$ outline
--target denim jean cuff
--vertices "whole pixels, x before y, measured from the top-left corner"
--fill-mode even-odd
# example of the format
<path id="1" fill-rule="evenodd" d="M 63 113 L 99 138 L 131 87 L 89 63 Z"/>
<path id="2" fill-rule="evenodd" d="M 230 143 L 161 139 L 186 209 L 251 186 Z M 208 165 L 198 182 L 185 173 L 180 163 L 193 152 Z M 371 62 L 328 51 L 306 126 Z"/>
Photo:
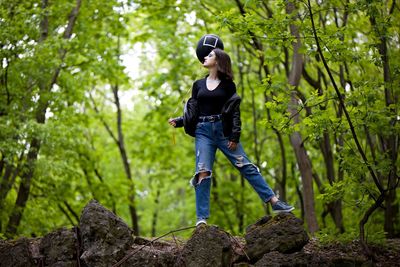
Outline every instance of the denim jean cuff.
<path id="1" fill-rule="evenodd" d="M 273 196 L 268 197 L 264 202 L 267 203 L 276 195 L 271 195 Z"/>

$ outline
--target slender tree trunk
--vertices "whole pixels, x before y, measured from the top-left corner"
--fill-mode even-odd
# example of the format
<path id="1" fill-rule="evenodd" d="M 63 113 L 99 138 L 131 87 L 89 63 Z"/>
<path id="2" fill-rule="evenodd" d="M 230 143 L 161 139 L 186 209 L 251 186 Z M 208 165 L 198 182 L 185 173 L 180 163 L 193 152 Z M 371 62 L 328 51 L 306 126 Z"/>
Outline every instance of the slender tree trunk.
<path id="1" fill-rule="evenodd" d="M 276 190 L 279 194 L 279 197 L 285 200 L 286 200 L 286 192 L 287 170 L 287 163 L 286 152 L 283 138 L 281 133 L 273 125 L 272 129 L 274 132 L 277 138 L 280 150 L 281 162 L 281 171 L 282 169 L 281 179 L 278 179 L 277 183 L 276 184 Z M 272 119 L 269 109 L 266 109 L 266 114 L 268 121 L 271 121 Z M 264 96 L 265 102 L 266 104 L 269 100 L 267 95 L 264 91 Z"/>
<path id="2" fill-rule="evenodd" d="M 0 150 L 1 159 L 0 160 L 0 176 L 3 176 L 3 170 L 6 164 L 5 163 L 4 154 L 5 153 Z"/>
<path id="3" fill-rule="evenodd" d="M 330 137 L 328 131 L 324 131 L 323 139 L 320 145 L 322 150 L 327 173 L 327 178 L 331 186 L 336 182 L 335 175 L 333 153 L 332 148 L 330 142 Z M 344 232 L 343 218 L 342 213 L 342 207 L 341 200 L 336 200 L 328 204 L 328 208 L 332 216 L 334 222 L 337 229 L 342 233 Z"/>
<path id="4" fill-rule="evenodd" d="M 304 203 L 305 219 L 307 223 L 308 229 L 312 234 L 319 230 L 315 212 L 312 166 L 306 150 L 303 144 L 303 140 L 299 132 L 295 132 L 290 135 L 290 140 L 294 150 L 301 175 L 302 179 Z M 291 34 L 297 39 L 293 44 L 293 59 L 288 82 L 290 86 L 297 87 L 299 84 L 302 73 L 303 63 L 303 58 L 299 51 L 301 44 L 300 36 L 298 28 L 293 22 L 290 26 Z M 300 118 L 297 112 L 298 102 L 297 92 L 293 90 L 291 92 L 291 99 L 289 107 L 289 112 L 293 118 L 295 124 L 299 122 Z M 286 12 L 290 15 L 297 11 L 294 3 L 287 1 L 286 4 Z"/>
<path id="5" fill-rule="evenodd" d="M 383 147 L 385 150 L 383 154 L 388 156 L 388 160 L 391 162 L 387 185 L 388 191 L 385 198 L 385 219 L 384 228 L 388 238 L 394 238 L 396 235 L 394 224 L 399 223 L 398 212 L 399 203 L 396 203 L 396 190 L 398 186 L 397 177 L 397 165 L 396 165 L 398 153 L 399 139 L 399 135 L 392 134 L 383 139 L 384 145 Z M 392 89 L 392 82 L 389 64 L 389 58 L 387 54 L 387 43 L 386 36 L 382 36 L 379 48 L 384 69 L 385 97 L 386 107 L 392 110 L 393 114 L 395 114 L 394 108 L 390 108 L 393 104 L 396 105 L 398 97 L 397 97 Z M 390 127 L 394 128 L 397 120 L 392 119 L 390 123 Z"/>
<path id="6" fill-rule="evenodd" d="M 388 161 L 390 161 L 390 170 L 387 179 L 387 192 L 385 196 L 385 217 L 384 228 L 388 238 L 395 238 L 395 229 L 394 225 L 399 222 L 398 213 L 398 208 L 399 204 L 395 204 L 396 198 L 396 188 L 398 187 L 397 176 L 397 168 L 396 164 L 397 160 L 399 141 L 399 135 L 394 133 L 394 129 L 389 136 L 381 136 L 382 144 L 382 154 L 386 156 Z M 388 51 L 388 46 L 387 37 L 388 33 L 385 27 L 386 26 L 378 25 L 376 16 L 380 14 L 373 9 L 370 13 L 370 22 L 374 30 L 380 41 L 376 46 L 379 52 L 381 58 L 383 70 L 383 76 L 386 108 L 391 111 L 391 113 L 396 114 L 396 110 L 393 106 L 397 104 L 398 99 L 398 95 L 394 89 L 393 91 L 393 83 L 390 70 L 390 65 Z M 396 123 L 396 119 L 392 117 L 389 127 L 394 128 Z M 388 15 L 394 11 L 390 10 Z"/>
<path id="7" fill-rule="evenodd" d="M 118 93 L 119 89 L 118 84 L 112 87 L 113 92 L 115 104 L 117 108 L 117 125 L 118 135 L 117 144 L 119 149 L 123 164 L 126 176 L 130 183 L 130 189 L 128 194 L 129 204 L 129 209 L 132 222 L 133 231 L 135 235 L 139 235 L 139 221 L 136 209 L 135 198 L 136 191 L 134 182 L 132 177 L 131 170 L 128 158 L 126 151 L 124 137 L 122 129 L 122 111 L 120 105 L 119 97 Z"/>
<path id="8" fill-rule="evenodd" d="M 304 201 L 302 190 L 301 190 L 299 185 L 297 181 L 297 179 L 295 179 L 296 191 L 298 195 L 300 202 L 301 217 L 304 222 L 305 218 L 305 214 Z M 295 177 L 295 163 L 292 163 L 290 168 L 292 177 Z"/>
<path id="9" fill-rule="evenodd" d="M 65 206 L 71 215 L 72 215 L 78 225 L 80 219 L 79 215 L 76 213 L 69 203 L 65 200 L 63 202 Z"/>
<path id="10" fill-rule="evenodd" d="M 117 110 L 117 127 L 118 135 L 117 144 L 119 149 L 123 164 L 126 176 L 130 183 L 130 189 L 128 195 L 129 203 L 129 207 L 132 223 L 133 232 L 135 235 L 139 235 L 139 220 L 136 209 L 135 198 L 136 193 L 135 184 L 133 180 L 130 166 L 128 157 L 126 151 L 123 131 L 122 128 L 122 112 L 120 104 L 119 94 L 119 87 L 117 83 L 112 88 L 115 103 Z M 117 56 L 119 59 L 120 55 L 120 40 L 118 36 Z"/>
<path id="11" fill-rule="evenodd" d="M 360 234 L 361 243 L 368 255 L 373 255 L 366 243 L 365 240 L 365 228 L 364 230 L 365 225 L 368 221 L 369 217 L 373 214 L 376 209 L 381 206 L 384 201 L 385 197 L 384 194 L 380 194 L 379 196 L 373 205 L 371 205 L 365 213 L 359 224 Z"/>
<path id="12" fill-rule="evenodd" d="M 116 214 L 117 214 L 116 205 L 116 203 L 113 195 L 111 191 L 109 189 L 108 191 L 108 195 L 111 202 L 112 208 L 113 213 Z M 94 172 L 96 176 L 102 184 L 103 182 L 104 184 L 104 180 L 102 176 L 96 167 L 95 169 L 94 167 Z"/>
<path id="13" fill-rule="evenodd" d="M 245 185 L 245 179 L 243 175 L 240 175 L 240 185 L 241 187 L 239 204 L 238 213 L 238 228 L 239 232 L 243 232 L 244 228 L 244 223 L 245 205 L 245 189 L 244 191 Z"/>
<path id="14" fill-rule="evenodd" d="M 36 138 L 33 138 L 30 147 L 27 158 L 27 161 L 21 176 L 21 181 L 17 196 L 14 208 L 10 216 L 8 224 L 6 230 L 6 236 L 11 237 L 15 235 L 18 227 L 22 218 L 23 212 L 26 206 L 27 201 L 29 196 L 31 183 L 34 174 L 36 159 L 37 161 L 37 156 L 40 149 L 40 140 Z"/>
<path id="15" fill-rule="evenodd" d="M 254 152 L 256 159 L 256 165 L 259 166 L 260 166 L 260 152 L 258 147 L 259 145 L 258 139 L 257 120 L 257 116 L 255 98 L 255 94 L 253 86 L 250 85 L 250 83 L 249 83 L 249 87 L 251 91 L 251 97 L 253 121 L 253 129 L 254 147 Z"/>
<path id="16" fill-rule="evenodd" d="M 282 176 L 279 182 L 280 191 L 279 192 L 281 198 L 285 200 L 287 200 L 286 195 L 286 191 L 287 171 L 287 166 L 286 153 L 283 138 L 281 134 L 277 129 L 273 129 L 277 137 L 279 146 L 280 148 L 282 171 Z"/>
<path id="17" fill-rule="evenodd" d="M 65 216 L 66 216 L 68 220 L 71 224 L 71 225 L 76 226 L 77 224 L 77 222 L 73 220 L 68 212 L 64 208 L 61 204 L 56 205 L 58 206 L 58 207 Z"/>
<path id="18" fill-rule="evenodd" d="M 5 169 L 4 174 L 0 183 L 0 210 L 3 210 L 4 204 L 4 202 L 10 189 L 11 189 L 12 184 L 11 183 L 11 179 L 14 167 L 8 164 L 4 164 L 6 165 Z M 0 226 L 1 228 L 1 224 L 0 222 Z"/>
<path id="19" fill-rule="evenodd" d="M 319 144 L 324 160 L 327 178 L 330 185 L 334 185 L 332 184 L 335 183 L 335 170 L 333 153 L 330 138 L 329 131 L 325 130 L 322 137 L 321 141 Z M 336 200 L 326 205 L 326 209 L 322 214 L 322 218 L 325 225 L 325 218 L 328 214 L 332 214 L 331 215 L 336 227 L 340 232 L 344 232 L 343 220 L 342 213 L 342 207 L 341 200 Z M 318 91 L 320 96 L 323 94 L 322 86 L 321 81 L 323 75 L 319 68 L 317 69 L 318 75 L 318 79 L 313 79 L 308 73 L 303 66 L 303 76 L 305 79 L 312 87 Z M 324 189 L 321 182 L 316 181 L 320 193 L 324 193 Z M 320 110 L 326 110 L 326 106 L 320 105 Z"/>
<path id="20" fill-rule="evenodd" d="M 155 207 L 153 214 L 152 223 L 151 234 L 152 232 L 152 237 L 155 237 L 156 235 L 156 231 L 158 215 L 159 207 L 160 190 L 161 189 L 157 188 L 156 197 L 154 201 Z"/>
<path id="21" fill-rule="evenodd" d="M 23 164 L 23 159 L 26 153 L 22 152 L 18 160 L 18 162 L 16 162 L 17 166 L 18 167 L 13 167 L 12 165 L 6 164 L 5 165 L 5 170 L 0 185 L 0 211 L 3 210 L 4 206 L 4 202 L 8 194 L 12 187 L 15 183 L 16 178 L 20 172 L 21 164 Z M 1 229 L 1 221 L 0 223 L 0 231 Z"/>

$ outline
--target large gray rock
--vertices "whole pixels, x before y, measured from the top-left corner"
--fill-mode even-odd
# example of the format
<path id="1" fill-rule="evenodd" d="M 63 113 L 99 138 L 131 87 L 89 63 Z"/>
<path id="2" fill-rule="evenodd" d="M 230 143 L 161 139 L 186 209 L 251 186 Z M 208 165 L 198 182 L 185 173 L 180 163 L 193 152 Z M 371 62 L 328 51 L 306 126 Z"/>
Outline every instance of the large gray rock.
<path id="1" fill-rule="evenodd" d="M 284 214 L 279 214 L 274 217 L 267 216 L 263 218 L 258 222 L 248 228 L 245 236 L 246 244 L 245 251 L 250 258 L 251 262 L 255 262 L 262 258 L 264 254 L 272 251 L 276 251 L 284 253 L 290 253 L 300 251 L 307 243 L 309 239 L 306 231 L 303 226 L 303 220 L 296 218 L 292 213 L 282 213 Z"/>
<path id="2" fill-rule="evenodd" d="M 80 224 L 81 240 L 83 252 L 80 258 L 89 266 L 102 267 L 111 266 L 123 258 L 133 243 L 132 232 L 128 226 L 118 217 L 110 211 L 102 206 L 96 201 L 92 199 L 83 210 L 80 220 Z"/>
<path id="3" fill-rule="evenodd" d="M 41 239 L 39 249 L 41 254 L 43 258 L 43 262 L 44 266 L 61 267 L 73 267 L 78 266 L 79 248 L 78 238 L 76 234 L 77 230 L 68 230 L 64 228 L 48 234 Z"/>
<path id="4" fill-rule="evenodd" d="M 185 266 L 189 267 L 208 266 L 216 267 L 223 266 L 231 266 L 233 255 L 233 250 L 229 235 L 215 226 L 207 226 L 203 225 L 196 228 L 191 237 L 187 242 L 183 250 L 183 259 Z M 184 265 L 178 261 L 177 265 L 179 266 Z"/>
<path id="5" fill-rule="evenodd" d="M 22 238 L 15 241 L 5 242 L 7 241 L 0 241 L 0 267 L 9 267 L 11 266 L 16 267 L 32 267 L 36 265 L 31 255 L 30 248 L 29 240 L 25 238 Z"/>

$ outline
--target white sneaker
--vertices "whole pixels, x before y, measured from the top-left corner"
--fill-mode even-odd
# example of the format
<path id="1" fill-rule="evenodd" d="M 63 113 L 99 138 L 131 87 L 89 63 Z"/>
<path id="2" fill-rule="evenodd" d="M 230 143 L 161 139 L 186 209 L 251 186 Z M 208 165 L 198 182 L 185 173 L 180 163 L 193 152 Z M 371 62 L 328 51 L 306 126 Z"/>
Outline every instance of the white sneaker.
<path id="1" fill-rule="evenodd" d="M 202 224 L 207 225 L 207 221 L 205 219 L 201 219 L 196 222 L 196 227 Z"/>

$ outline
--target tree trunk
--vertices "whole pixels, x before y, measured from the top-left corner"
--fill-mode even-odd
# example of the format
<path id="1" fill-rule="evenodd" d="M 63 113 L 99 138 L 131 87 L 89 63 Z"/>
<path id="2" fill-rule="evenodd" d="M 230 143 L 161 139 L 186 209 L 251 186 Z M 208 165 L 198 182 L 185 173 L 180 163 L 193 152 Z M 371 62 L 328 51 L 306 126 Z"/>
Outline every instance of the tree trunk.
<path id="1" fill-rule="evenodd" d="M 240 196 L 238 212 L 237 216 L 238 218 L 238 230 L 241 234 L 244 230 L 244 223 L 245 205 L 245 179 L 243 175 L 240 175 L 240 188 L 241 188 L 240 192 Z"/>
<path id="2" fill-rule="evenodd" d="M 154 201 L 155 208 L 154 209 L 152 221 L 152 224 L 151 233 L 154 238 L 156 235 L 156 231 L 158 215 L 159 207 L 160 190 L 161 189 L 157 188 L 156 197 Z"/>
<path id="3" fill-rule="evenodd" d="M 330 137 L 328 131 L 324 131 L 323 138 L 322 142 L 320 143 L 321 149 L 323 155 L 326 168 L 327 176 L 330 185 L 333 185 L 335 181 L 335 174 L 332 148 L 330 142 Z M 342 233 L 344 232 L 343 218 L 342 213 L 342 207 L 341 200 L 336 200 L 328 204 L 328 208 L 332 216 L 334 222 L 337 229 Z"/>
<path id="4" fill-rule="evenodd" d="M 3 210 L 4 204 L 4 202 L 11 187 L 12 186 L 11 179 L 14 168 L 10 165 L 8 164 L 4 164 L 6 165 L 5 169 L 4 174 L 0 183 L 0 210 Z M 0 223 L 0 229 L 1 227 L 1 221 Z"/>
<path id="5" fill-rule="evenodd" d="M 257 116 L 255 98 L 255 94 L 253 86 L 252 87 L 250 83 L 248 80 L 248 84 L 251 92 L 251 100 L 252 106 L 251 104 L 252 109 L 253 127 L 254 148 L 254 154 L 256 158 L 256 165 L 259 166 L 260 166 L 260 154 L 258 138 L 257 121 Z"/>
<path id="6" fill-rule="evenodd" d="M 398 187 L 397 178 L 397 168 L 396 164 L 398 151 L 399 135 L 393 133 L 388 136 L 381 136 L 382 143 L 381 150 L 382 153 L 390 163 L 390 170 L 387 179 L 387 192 L 385 196 L 385 216 L 384 229 L 388 238 L 394 238 L 396 234 L 394 225 L 399 222 L 398 213 L 398 208 L 399 204 L 395 204 L 396 198 L 396 188 Z M 393 106 L 397 104 L 398 96 L 392 86 L 393 81 L 391 76 L 389 59 L 387 37 L 388 33 L 385 26 L 379 25 L 375 16 L 380 13 L 373 10 L 370 13 L 370 22 L 374 30 L 380 41 L 376 46 L 379 52 L 381 58 L 383 70 L 383 76 L 386 108 L 393 114 L 396 114 L 396 110 Z M 393 118 L 390 122 L 389 127 L 394 128 L 397 119 Z"/>
<path id="7" fill-rule="evenodd" d="M 120 105 L 119 97 L 118 93 L 119 89 L 118 84 L 112 87 L 113 92 L 115 104 L 117 108 L 117 121 L 118 139 L 116 140 L 123 164 L 126 176 L 130 183 L 130 189 L 128 194 L 129 204 L 129 209 L 132 222 L 133 233 L 136 235 L 139 235 L 139 226 L 137 213 L 136 209 L 135 198 L 136 191 L 134 182 L 132 178 L 131 170 L 128 158 L 125 147 L 124 137 L 122 129 L 122 113 Z"/>
<path id="8" fill-rule="evenodd" d="M 21 175 L 21 181 L 15 205 L 13 210 L 9 218 L 8 224 L 6 228 L 6 237 L 12 237 L 17 233 L 17 229 L 19 225 L 22 218 L 23 212 L 26 206 L 27 201 L 29 197 L 31 182 L 34 174 L 36 159 L 37 161 L 37 156 L 40 149 L 40 142 L 37 138 L 33 138 L 31 142 L 30 148 L 28 153 L 27 160 L 24 170 Z"/>
<path id="9" fill-rule="evenodd" d="M 305 218 L 304 205 L 304 201 L 303 194 L 297 181 L 297 179 L 293 180 L 295 181 L 296 188 L 296 192 L 298 195 L 300 202 L 301 216 L 301 218 L 304 222 Z M 295 177 L 295 165 L 296 164 L 292 163 L 290 168 L 292 177 Z"/>
<path id="10" fill-rule="evenodd" d="M 26 166 L 22 172 L 20 185 L 15 205 L 13 210 L 10 216 L 6 231 L 6 235 L 9 237 L 14 236 L 20 223 L 27 202 L 29 198 L 31 184 L 34 174 L 36 161 L 40 150 L 41 140 L 36 137 L 33 137 L 29 149 Z M 61 68 L 61 63 L 55 70 L 52 76 L 50 83 L 47 85 L 43 83 L 40 86 L 40 95 L 38 107 L 36 111 L 36 122 L 40 124 L 44 124 L 46 111 L 49 103 L 48 93 L 56 82 L 58 78 Z M 72 36 L 72 31 L 76 21 L 81 4 L 81 0 L 76 0 L 76 5 L 69 14 L 69 18 L 67 28 L 63 35 L 64 39 L 68 39 Z M 41 28 L 40 42 L 44 41 L 47 37 L 48 33 L 48 20 L 46 12 L 44 17 L 40 24 Z M 67 51 L 68 50 L 63 49 L 60 52 L 60 58 L 63 62 Z M 48 4 L 48 0 L 42 0 L 42 8 L 46 9 Z"/>
<path id="11" fill-rule="evenodd" d="M 332 186 L 336 179 L 335 177 L 334 160 L 331 142 L 330 139 L 329 131 L 325 130 L 323 134 L 323 138 L 319 144 L 324 160 L 327 179 Z M 341 200 L 336 200 L 326 205 L 326 210 L 323 211 L 322 218 L 325 225 L 325 218 L 328 214 L 332 214 L 331 215 L 336 227 L 340 232 L 344 232 L 343 220 L 342 215 L 342 207 Z M 319 68 L 317 69 L 318 75 L 318 79 L 313 79 L 306 70 L 303 66 L 303 76 L 308 83 L 315 89 L 318 91 L 320 96 L 324 94 L 323 93 L 321 82 L 323 75 Z M 322 183 L 316 181 L 320 193 L 324 193 L 324 191 Z M 326 105 L 320 105 L 320 110 L 326 110 Z M 320 61 L 318 57 L 316 61 Z"/>
<path id="12" fill-rule="evenodd" d="M 303 145 L 303 140 L 299 132 L 295 132 L 289 137 L 294 150 L 301 175 L 303 186 L 304 207 L 305 215 L 305 219 L 309 230 L 312 234 L 318 231 L 318 225 L 315 213 L 313 182 L 312 167 L 311 162 Z M 298 28 L 295 24 L 291 24 L 290 27 L 291 34 L 297 39 L 293 44 L 293 59 L 288 81 L 290 86 L 297 87 L 299 84 L 302 73 L 303 63 L 303 58 L 299 51 L 301 46 L 301 42 Z M 299 123 L 299 115 L 297 111 L 298 104 L 298 100 L 296 91 L 292 90 L 290 104 L 288 110 L 295 124 Z M 291 2 L 286 2 L 286 12 L 291 16 L 296 10 L 295 5 Z"/>

